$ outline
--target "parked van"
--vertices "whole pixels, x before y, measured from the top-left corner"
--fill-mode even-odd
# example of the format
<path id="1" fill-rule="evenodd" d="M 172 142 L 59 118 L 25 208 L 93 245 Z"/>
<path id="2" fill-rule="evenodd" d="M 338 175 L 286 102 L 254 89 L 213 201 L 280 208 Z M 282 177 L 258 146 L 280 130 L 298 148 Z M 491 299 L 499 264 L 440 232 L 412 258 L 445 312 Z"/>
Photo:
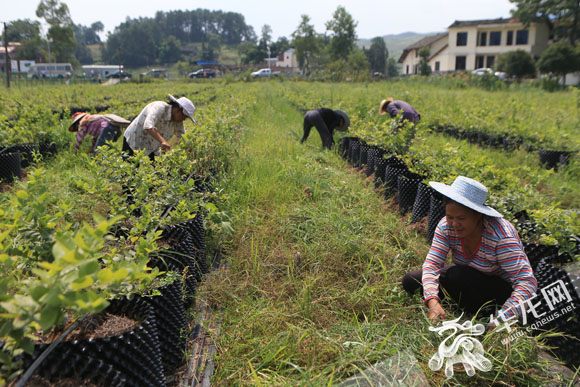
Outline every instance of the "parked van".
<path id="1" fill-rule="evenodd" d="M 27 77 L 37 79 L 44 78 L 70 78 L 72 75 L 72 65 L 69 63 L 36 63 L 31 65 Z"/>

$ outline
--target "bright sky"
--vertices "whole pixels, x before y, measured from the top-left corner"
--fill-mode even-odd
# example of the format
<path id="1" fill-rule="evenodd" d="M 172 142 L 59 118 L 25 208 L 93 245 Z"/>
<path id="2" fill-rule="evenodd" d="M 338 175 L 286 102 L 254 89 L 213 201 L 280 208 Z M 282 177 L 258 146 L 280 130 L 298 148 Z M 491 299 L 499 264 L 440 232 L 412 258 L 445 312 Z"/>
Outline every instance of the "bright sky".
<path id="1" fill-rule="evenodd" d="M 289 37 L 299 24 L 302 14 L 308 14 L 318 33 L 325 33 L 325 24 L 339 5 L 343 5 L 358 23 L 356 31 L 359 38 L 366 38 L 406 32 L 435 32 L 442 31 L 456 20 L 490 19 L 510 16 L 510 9 L 515 7 L 507 0 L 366 0 L 293 0 L 289 1 L 239 0 L 173 0 L 169 1 L 137 0 L 102 0 L 98 1 L 74 0 L 63 0 L 68 6 L 74 23 L 89 26 L 96 21 L 101 21 L 105 26 L 105 31 L 111 31 L 127 18 L 152 17 L 157 11 L 188 10 L 200 8 L 236 12 L 241 13 L 259 37 L 262 25 L 270 24 L 274 40 L 281 36 Z M 0 22 L 4 22 L 27 18 L 37 20 L 35 13 L 39 0 L 23 0 L 9 1 L 10 5 L 6 3 L 1 7 Z"/>

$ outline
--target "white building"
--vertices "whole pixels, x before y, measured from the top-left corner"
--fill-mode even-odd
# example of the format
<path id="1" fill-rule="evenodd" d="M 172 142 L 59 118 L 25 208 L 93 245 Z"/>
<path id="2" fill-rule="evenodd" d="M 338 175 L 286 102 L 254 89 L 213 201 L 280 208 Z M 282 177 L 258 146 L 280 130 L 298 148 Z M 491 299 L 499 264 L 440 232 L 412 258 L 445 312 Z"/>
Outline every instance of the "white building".
<path id="1" fill-rule="evenodd" d="M 549 36 L 548 27 L 542 23 L 532 23 L 527 28 L 517 18 L 504 19 L 499 19 L 464 21 L 456 21 L 447 28 L 448 33 L 434 35 L 423 39 L 406 48 L 399 59 L 399 63 L 403 63 L 403 74 L 417 74 L 416 70 L 419 59 L 416 54 L 421 47 L 429 47 L 431 52 L 429 62 L 431 69 L 435 72 L 467 71 L 485 67 L 494 68 L 498 56 L 507 52 L 520 49 L 530 53 L 536 60 L 548 46 Z"/>
<path id="2" fill-rule="evenodd" d="M 278 56 L 276 63 L 276 67 L 281 68 L 287 68 L 294 72 L 299 72 L 297 57 L 295 53 L 295 49 L 293 48 L 288 49 Z"/>

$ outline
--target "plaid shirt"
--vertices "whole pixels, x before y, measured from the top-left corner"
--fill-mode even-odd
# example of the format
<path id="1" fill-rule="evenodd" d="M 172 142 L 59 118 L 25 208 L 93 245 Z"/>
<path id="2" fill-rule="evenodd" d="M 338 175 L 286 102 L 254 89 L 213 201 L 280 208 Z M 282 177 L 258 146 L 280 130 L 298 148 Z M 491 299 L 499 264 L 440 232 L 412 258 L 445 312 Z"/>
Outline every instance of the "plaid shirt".
<path id="1" fill-rule="evenodd" d="M 91 153 L 94 152 L 94 149 L 99 136 L 104 128 L 105 128 L 110 124 L 100 115 L 91 115 L 82 119 L 79 124 L 79 128 L 76 136 L 75 147 L 78 151 L 84 138 L 88 134 L 93 135 L 93 140 L 90 151 Z"/>
<path id="2" fill-rule="evenodd" d="M 432 244 L 423 266 L 422 280 L 425 302 L 433 298 L 438 298 L 439 278 L 440 270 L 444 265 L 449 251 L 451 250 L 453 262 L 458 265 L 466 265 L 476 269 L 488 275 L 496 275 L 511 283 L 513 292 L 502 307 L 501 312 L 510 317 L 515 309 L 520 314 L 518 301 L 523 301 L 530 298 L 537 291 L 537 283 L 516 229 L 509 221 L 503 218 L 497 218 L 484 216 L 484 225 L 481 242 L 477 250 L 469 257 L 464 253 L 462 241 L 448 224 L 446 216 L 440 221 L 435 232 Z"/>

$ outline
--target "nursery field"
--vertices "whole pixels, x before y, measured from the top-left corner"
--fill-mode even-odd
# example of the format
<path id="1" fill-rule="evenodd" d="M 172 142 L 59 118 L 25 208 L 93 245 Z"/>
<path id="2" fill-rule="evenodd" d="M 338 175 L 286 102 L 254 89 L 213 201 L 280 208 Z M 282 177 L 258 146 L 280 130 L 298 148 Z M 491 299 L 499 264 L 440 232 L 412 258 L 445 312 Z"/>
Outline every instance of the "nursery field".
<path id="1" fill-rule="evenodd" d="M 33 382 L 65 380 L 102 385 L 196 385 L 198 375 L 206 375 L 216 385 L 357 385 L 365 379 L 386 385 L 570 385 L 580 364 L 579 309 L 537 329 L 512 326 L 512 332 L 497 330 L 479 337 L 491 368 L 468 373 L 459 362 L 446 377 L 446 369 L 428 367 L 443 338 L 431 330 L 420 295 L 408 296 L 399 284 L 403 275 L 423 263 L 435 220 L 443 216 L 439 201 L 425 188 L 428 181 L 452 182 L 458 174 L 478 179 L 490 189 L 489 203 L 517 226 L 540 285 L 562 279 L 579 305 L 570 264 L 578 261 L 580 182 L 580 95 L 577 90 L 549 93 L 523 86 L 500 91 L 483 91 L 453 80 L 436 82 L 411 79 L 404 82 L 351 83 L 247 82 L 161 82 L 110 86 L 76 85 L 0 90 L 0 247 L 0 332 L 2 372 L 0 384 L 21 382 L 47 346 L 52 351 L 34 372 Z M 67 131 L 72 111 L 110 112 L 131 119 L 150 101 L 167 100 L 167 93 L 190 98 L 196 106 L 196 125 L 188 121 L 185 136 L 153 164 L 139 152 L 134 162 L 121 156 L 121 139 L 110 149 L 88 156 L 88 139 L 78 153 L 73 152 L 74 135 Z M 303 112 L 322 106 L 346 111 L 352 120 L 349 132 L 335 134 L 335 149 L 323 150 L 316 130 L 301 146 Z M 377 115 L 380 101 L 390 96 L 410 102 L 423 115 L 420 125 L 397 130 L 389 118 Z M 216 351 L 210 363 L 196 369 L 192 344 L 201 332 L 211 338 Z M 489 315 L 464 315 L 451 304 L 444 304 L 449 317 L 488 325 Z M 546 360 L 545 352 L 554 354 L 569 372 Z M 517 338 L 507 341 L 517 328 Z M 212 314 L 211 324 L 202 317 Z"/>

